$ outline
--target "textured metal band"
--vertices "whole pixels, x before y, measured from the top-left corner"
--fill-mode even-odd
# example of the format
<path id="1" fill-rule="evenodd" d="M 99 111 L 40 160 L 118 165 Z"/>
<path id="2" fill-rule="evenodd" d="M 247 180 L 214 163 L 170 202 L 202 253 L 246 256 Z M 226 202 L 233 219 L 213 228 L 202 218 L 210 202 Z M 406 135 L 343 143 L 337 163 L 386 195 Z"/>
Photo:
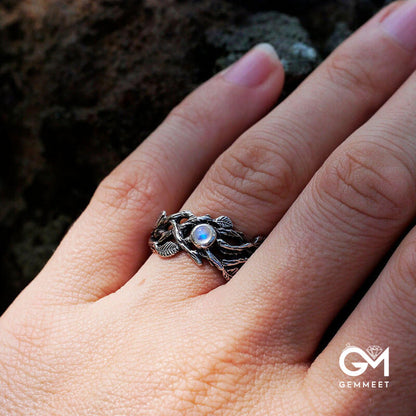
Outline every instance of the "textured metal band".
<path id="1" fill-rule="evenodd" d="M 255 238 L 251 241 L 241 232 L 234 230 L 232 220 L 226 216 L 221 216 L 215 219 L 208 215 L 196 216 L 187 210 L 168 216 L 166 212 L 162 212 L 150 237 L 149 244 L 152 251 L 165 258 L 171 257 L 182 251 L 187 252 L 197 265 L 202 265 L 204 259 L 221 271 L 226 281 L 231 279 L 259 246 L 264 239 L 260 236 Z"/>

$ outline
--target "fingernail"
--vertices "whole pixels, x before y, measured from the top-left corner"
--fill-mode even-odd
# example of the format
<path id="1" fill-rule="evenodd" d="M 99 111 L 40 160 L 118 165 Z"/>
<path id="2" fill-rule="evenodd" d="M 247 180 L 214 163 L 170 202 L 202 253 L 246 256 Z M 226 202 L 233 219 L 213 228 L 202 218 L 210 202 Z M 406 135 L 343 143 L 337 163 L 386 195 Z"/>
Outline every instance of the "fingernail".
<path id="1" fill-rule="evenodd" d="M 416 49 L 416 0 L 407 0 L 383 20 L 381 24 L 385 32 L 386 32 L 405 48 L 411 51 Z"/>
<path id="2" fill-rule="evenodd" d="M 252 49 L 224 72 L 223 77 L 226 81 L 240 86 L 251 87 L 255 87 L 261 84 L 268 79 L 269 75 L 276 69 L 276 64 L 279 59 L 277 54 L 273 46 L 267 43 L 261 43 Z"/>

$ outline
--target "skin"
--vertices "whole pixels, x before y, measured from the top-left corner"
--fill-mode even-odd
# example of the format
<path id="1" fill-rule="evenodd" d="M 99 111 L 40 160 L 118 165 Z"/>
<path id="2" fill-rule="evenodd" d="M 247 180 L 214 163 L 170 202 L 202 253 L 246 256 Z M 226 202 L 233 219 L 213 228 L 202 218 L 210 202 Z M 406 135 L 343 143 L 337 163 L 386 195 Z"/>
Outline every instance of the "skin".
<path id="1" fill-rule="evenodd" d="M 416 230 L 411 229 L 394 251 L 378 278 L 323 350 L 316 351 L 327 328 L 393 244 L 407 231 L 416 212 L 416 53 L 405 49 L 383 31 L 379 23 L 401 3 L 396 3 L 383 10 L 335 51 L 290 97 L 269 113 L 281 90 L 284 77 L 282 65 L 264 53 L 264 65 L 270 65 L 269 78 L 255 87 L 234 86 L 222 73 L 202 85 L 172 111 L 162 125 L 101 183 L 89 204 L 43 270 L 0 318 L 0 413 L 10 415 L 326 415 L 413 415 L 416 409 L 411 381 L 416 371 L 414 348 L 416 340 Z M 250 235 L 264 234 L 269 237 L 234 278 L 225 285 L 219 272 L 206 264 L 200 269 L 184 254 L 165 260 L 150 254 L 146 241 L 160 211 L 175 212 L 183 208 L 198 214 L 229 215 L 237 227 Z M 347 343 L 365 348 L 374 344 L 391 347 L 389 389 L 341 389 L 338 381 L 354 379 L 341 372 L 337 359 Z M 381 366 L 353 380 L 384 380 Z"/>

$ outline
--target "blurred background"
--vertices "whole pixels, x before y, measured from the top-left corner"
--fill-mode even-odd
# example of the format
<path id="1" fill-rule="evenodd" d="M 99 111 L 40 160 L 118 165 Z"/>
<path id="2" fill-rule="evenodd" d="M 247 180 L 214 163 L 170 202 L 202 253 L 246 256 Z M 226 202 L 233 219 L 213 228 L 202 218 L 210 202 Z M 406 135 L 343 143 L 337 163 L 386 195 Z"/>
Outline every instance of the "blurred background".
<path id="1" fill-rule="evenodd" d="M 378 0 L 234 0 L 1 0 L 0 10 L 0 313 L 5 310 L 18 293 L 33 279 L 51 255 L 68 228 L 85 207 L 98 183 L 161 122 L 171 108 L 200 83 L 235 60 L 258 42 L 270 42 L 275 46 L 285 66 L 287 77 L 284 98 L 341 42 L 380 8 L 392 1 Z"/>

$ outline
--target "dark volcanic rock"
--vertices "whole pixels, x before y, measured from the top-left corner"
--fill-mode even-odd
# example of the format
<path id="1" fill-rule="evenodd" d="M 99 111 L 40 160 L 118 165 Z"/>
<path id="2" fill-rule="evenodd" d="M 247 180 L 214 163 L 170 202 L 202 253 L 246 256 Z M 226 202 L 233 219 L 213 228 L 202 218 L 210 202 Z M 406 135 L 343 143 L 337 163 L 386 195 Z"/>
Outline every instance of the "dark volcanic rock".
<path id="1" fill-rule="evenodd" d="M 336 24 L 333 32 L 328 39 L 325 45 L 325 52 L 328 54 L 341 44 L 345 39 L 349 37 L 352 33 L 346 22 L 341 21 Z"/>
<path id="2" fill-rule="evenodd" d="M 289 81 L 285 91 L 290 92 L 332 48 L 379 7 L 384 1 L 356 0 L 292 1 L 146 0 L 45 0 L 34 2 L 20 0 L 3 0 L 0 5 L 0 241 L 1 309 L 5 308 L 16 294 L 33 278 L 50 255 L 70 224 L 81 212 L 99 181 L 155 128 L 176 103 L 217 69 L 230 63 L 256 43 L 266 41 L 274 44 L 286 66 Z"/>
<path id="3" fill-rule="evenodd" d="M 216 62 L 218 70 L 225 68 L 243 55 L 249 49 L 256 44 L 262 42 L 271 43 L 275 48 L 284 66 L 286 75 L 286 89 L 290 90 L 293 85 L 299 82 L 315 68 L 320 61 L 319 54 L 312 44 L 308 34 L 297 18 L 276 12 L 264 12 L 254 14 L 238 25 L 232 25 L 228 24 L 223 28 L 210 29 L 207 33 L 208 42 L 215 47 L 220 55 Z"/>

